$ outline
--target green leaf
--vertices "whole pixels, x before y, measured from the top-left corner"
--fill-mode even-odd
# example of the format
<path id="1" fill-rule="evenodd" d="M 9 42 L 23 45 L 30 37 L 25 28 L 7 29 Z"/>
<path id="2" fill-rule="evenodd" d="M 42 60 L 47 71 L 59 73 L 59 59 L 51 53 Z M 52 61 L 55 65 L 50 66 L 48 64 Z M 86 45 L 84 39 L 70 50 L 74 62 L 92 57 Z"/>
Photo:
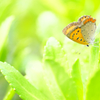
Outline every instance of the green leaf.
<path id="1" fill-rule="evenodd" d="M 62 95 L 63 99 L 60 99 L 60 95 L 59 94 L 59 99 L 56 100 L 63 100 L 64 98 L 64 97 L 69 100 L 77 100 L 78 98 L 78 97 L 74 81 L 73 80 L 67 73 L 65 69 L 66 69 L 65 66 L 67 67 L 67 65 L 63 66 L 62 66 L 63 64 L 61 63 L 65 63 L 64 60 L 65 62 L 64 58 L 65 60 L 65 53 L 58 41 L 53 38 L 50 38 L 47 43 L 45 47 L 44 58 L 44 69 L 47 71 L 45 71 L 47 79 L 49 80 L 48 83 L 50 85 L 56 84 L 54 86 L 54 87 L 58 87 L 59 87 L 59 89 L 57 88 L 58 90 L 60 89 L 60 91 L 58 93 L 60 94 L 61 91 L 62 93 Z M 52 90 L 54 90 L 53 86 L 52 89 L 51 91 L 54 93 Z M 56 95 L 57 93 L 55 92 L 55 94 Z M 55 90 L 56 91 L 56 88 L 55 89 Z"/>
<path id="2" fill-rule="evenodd" d="M 60 64 L 52 60 L 46 60 L 45 63 L 45 70 L 47 70 L 47 74 L 45 75 L 49 74 L 48 77 L 49 81 L 50 80 L 52 80 L 53 76 L 54 75 L 54 79 L 55 79 L 57 83 L 56 83 L 60 89 L 65 98 L 69 100 L 74 100 L 72 99 L 77 100 L 78 98 L 76 87 L 74 82 L 72 78 L 70 78 L 66 71 L 63 67 L 64 66 L 60 66 Z M 51 69 L 51 73 L 53 74 L 52 76 L 50 75 L 52 74 L 48 73 L 48 69 L 50 71 Z M 50 85 L 51 85 L 51 81 L 50 81 Z M 61 100 L 63 99 L 59 99 L 57 100 Z M 57 87 L 56 85 L 55 87 Z"/>
<path id="3" fill-rule="evenodd" d="M 59 86 L 55 78 L 53 71 L 51 69 L 50 62 L 45 61 L 44 64 L 43 68 L 44 68 L 45 79 L 50 91 L 54 97 L 54 100 L 66 100 L 60 88 L 59 87 Z"/>
<path id="4" fill-rule="evenodd" d="M 59 42 L 54 38 L 52 37 L 48 39 L 50 40 L 47 41 L 45 48 L 44 46 L 44 51 L 43 60 L 47 60 L 45 59 L 49 60 L 47 59 L 52 60 L 58 62 L 60 62 L 58 63 L 65 67 L 68 67 L 68 64 L 66 54 Z"/>
<path id="5" fill-rule="evenodd" d="M 11 87 L 14 89 L 17 94 L 19 94 L 20 97 L 24 100 L 46 100 L 48 99 L 44 96 L 46 95 L 44 95 L 31 84 L 18 72 L 15 68 L 10 65 L 9 64 L 0 62 L 0 69 L 2 73 L 5 77 L 8 82 L 9 82 Z"/>
<path id="6" fill-rule="evenodd" d="M 86 100 L 100 100 L 100 68 L 90 80 L 87 87 Z"/>
<path id="7" fill-rule="evenodd" d="M 76 61 L 73 66 L 72 69 L 72 77 L 74 81 L 77 88 L 77 92 L 78 94 L 79 100 L 83 100 L 83 86 L 81 77 L 80 68 L 79 59 L 77 60 Z"/>

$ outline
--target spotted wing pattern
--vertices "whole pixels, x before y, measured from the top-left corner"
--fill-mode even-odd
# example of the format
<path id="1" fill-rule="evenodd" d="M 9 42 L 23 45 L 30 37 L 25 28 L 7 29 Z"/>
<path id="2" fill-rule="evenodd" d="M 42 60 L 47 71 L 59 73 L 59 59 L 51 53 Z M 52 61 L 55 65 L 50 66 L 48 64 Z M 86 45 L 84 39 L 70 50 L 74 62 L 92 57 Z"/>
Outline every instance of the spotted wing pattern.
<path id="1" fill-rule="evenodd" d="M 71 40 L 72 38 L 72 40 L 81 44 L 88 45 L 88 44 L 83 37 L 82 33 L 81 32 L 81 28 L 77 27 L 79 28 L 77 28 L 74 30 L 73 31 L 72 33 L 71 31 L 70 38 Z"/>
<path id="2" fill-rule="evenodd" d="M 63 29 L 63 33 L 69 38 L 76 42 L 80 43 L 81 44 L 88 45 L 90 43 L 94 42 L 94 35 L 96 27 L 96 23 L 95 25 L 96 19 L 94 19 L 90 16 L 83 16 L 79 18 L 78 21 L 79 22 L 75 22 L 71 23 L 68 25 Z"/>

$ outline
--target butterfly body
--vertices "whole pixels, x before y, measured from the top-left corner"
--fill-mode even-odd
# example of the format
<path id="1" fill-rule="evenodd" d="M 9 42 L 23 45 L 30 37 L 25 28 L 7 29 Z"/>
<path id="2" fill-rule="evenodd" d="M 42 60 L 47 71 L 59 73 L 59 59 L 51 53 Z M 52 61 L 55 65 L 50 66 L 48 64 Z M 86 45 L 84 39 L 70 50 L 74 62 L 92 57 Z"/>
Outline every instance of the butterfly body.
<path id="1" fill-rule="evenodd" d="M 94 40 L 94 35 L 96 28 L 96 22 L 95 24 L 96 20 L 97 19 L 95 19 L 90 16 L 83 16 L 79 18 L 78 22 L 75 22 L 71 23 L 68 25 L 63 29 L 63 33 L 69 38 L 74 41 L 79 43 L 85 45 L 93 44 Z"/>

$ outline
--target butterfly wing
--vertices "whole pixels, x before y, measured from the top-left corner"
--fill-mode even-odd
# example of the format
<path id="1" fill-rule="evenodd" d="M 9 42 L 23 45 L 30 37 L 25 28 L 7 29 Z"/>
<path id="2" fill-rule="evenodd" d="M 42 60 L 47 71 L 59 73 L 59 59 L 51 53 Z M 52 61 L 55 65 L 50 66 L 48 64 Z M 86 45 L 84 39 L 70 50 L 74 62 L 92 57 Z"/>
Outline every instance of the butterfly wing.
<path id="1" fill-rule="evenodd" d="M 69 37 L 69 35 L 74 29 L 78 27 L 78 23 L 76 22 L 72 22 L 74 23 L 71 23 L 65 27 L 62 31 L 63 33 Z"/>
<path id="2" fill-rule="evenodd" d="M 71 39 L 76 42 L 81 44 L 88 45 L 88 44 L 83 37 L 82 33 L 81 32 L 81 28 L 79 27 L 75 28 L 70 34 L 70 39 Z"/>
<path id="3" fill-rule="evenodd" d="M 79 22 L 82 22 L 86 19 L 92 16 L 86 16 L 88 15 L 84 16 L 83 16 L 78 19 Z"/>
<path id="4" fill-rule="evenodd" d="M 84 20 L 83 21 L 83 25 L 81 27 L 81 32 L 83 36 L 84 39 L 89 43 L 93 44 L 94 42 L 94 36 L 95 38 L 94 34 L 96 29 L 96 22 L 95 24 L 96 20 L 97 19 L 93 19 L 92 17 L 90 17 Z"/>
<path id="5" fill-rule="evenodd" d="M 79 18 L 78 21 L 79 22 L 74 22 L 65 27 L 62 32 L 69 38 L 72 40 L 81 44 L 88 45 L 89 43 L 93 43 L 94 41 L 94 35 L 96 28 L 96 22 L 95 24 L 96 19 L 94 19 L 90 16 L 83 16 Z"/>
<path id="6" fill-rule="evenodd" d="M 81 28 L 79 27 L 81 23 L 79 22 L 74 22 L 70 24 L 63 29 L 63 33 L 69 38 L 72 40 L 81 44 L 88 45 L 88 44 L 84 39 L 81 32 Z"/>

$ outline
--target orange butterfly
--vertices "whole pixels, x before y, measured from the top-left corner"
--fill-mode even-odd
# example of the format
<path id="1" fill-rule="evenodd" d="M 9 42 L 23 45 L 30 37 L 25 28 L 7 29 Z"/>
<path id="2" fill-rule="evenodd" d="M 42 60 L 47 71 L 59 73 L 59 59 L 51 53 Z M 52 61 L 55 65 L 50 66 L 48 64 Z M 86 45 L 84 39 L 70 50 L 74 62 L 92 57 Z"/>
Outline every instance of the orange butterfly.
<path id="1" fill-rule="evenodd" d="M 96 19 L 95 19 L 90 16 L 83 16 L 79 18 L 78 21 L 79 22 L 75 22 L 71 23 L 64 28 L 62 32 L 69 38 L 74 41 L 81 44 L 89 46 L 89 44 L 93 44 L 94 42 L 94 35 L 96 28 Z"/>

